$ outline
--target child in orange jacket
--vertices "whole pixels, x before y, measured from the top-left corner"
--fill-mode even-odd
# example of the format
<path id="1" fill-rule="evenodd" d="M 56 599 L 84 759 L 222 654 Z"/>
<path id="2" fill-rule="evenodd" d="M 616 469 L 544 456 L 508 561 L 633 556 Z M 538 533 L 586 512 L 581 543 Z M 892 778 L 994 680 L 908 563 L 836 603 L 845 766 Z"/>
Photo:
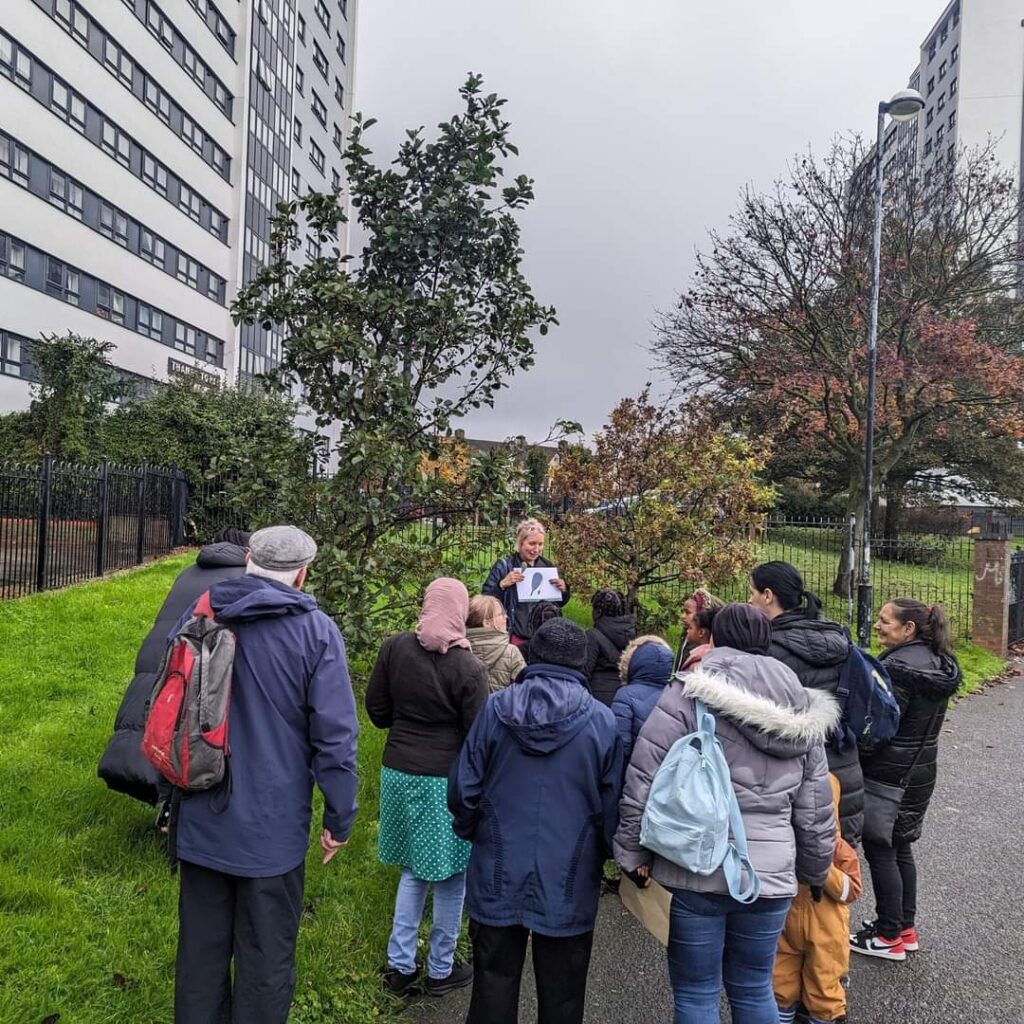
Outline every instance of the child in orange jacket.
<path id="1" fill-rule="evenodd" d="M 799 1019 L 812 1024 L 843 1024 L 846 1020 L 846 994 L 842 981 L 849 968 L 849 905 L 860 896 L 862 888 L 860 866 L 856 851 L 841 837 L 838 821 L 839 784 L 835 776 L 830 776 L 836 810 L 836 846 L 832 866 L 822 891 L 813 893 L 807 885 L 801 884 L 788 915 L 780 938 L 773 977 L 774 993 L 778 1004 L 781 1024 L 790 1024 Z M 806 1017 L 796 1017 L 801 1003 Z"/>

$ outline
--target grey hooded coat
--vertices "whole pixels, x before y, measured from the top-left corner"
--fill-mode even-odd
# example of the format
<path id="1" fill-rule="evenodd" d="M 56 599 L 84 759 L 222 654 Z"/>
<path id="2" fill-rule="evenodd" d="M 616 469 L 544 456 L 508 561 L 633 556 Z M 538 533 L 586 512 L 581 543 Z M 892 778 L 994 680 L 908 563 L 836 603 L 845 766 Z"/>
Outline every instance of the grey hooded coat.
<path id="1" fill-rule="evenodd" d="M 832 696 L 804 688 L 793 672 L 774 658 L 719 648 L 712 650 L 694 672 L 676 677 L 666 688 L 641 731 L 627 769 L 614 848 L 616 860 L 626 871 L 650 864 L 653 878 L 668 888 L 717 893 L 729 891 L 721 869 L 708 877 L 691 873 L 640 846 L 641 819 L 653 778 L 674 742 L 697 729 L 693 698 L 700 698 L 717 719 L 716 733 L 726 758 L 747 835 L 751 861 L 761 880 L 761 897 L 780 898 L 796 895 L 798 881 L 821 886 L 828 873 L 835 846 L 835 820 L 824 742 L 838 722 L 840 711 Z"/>

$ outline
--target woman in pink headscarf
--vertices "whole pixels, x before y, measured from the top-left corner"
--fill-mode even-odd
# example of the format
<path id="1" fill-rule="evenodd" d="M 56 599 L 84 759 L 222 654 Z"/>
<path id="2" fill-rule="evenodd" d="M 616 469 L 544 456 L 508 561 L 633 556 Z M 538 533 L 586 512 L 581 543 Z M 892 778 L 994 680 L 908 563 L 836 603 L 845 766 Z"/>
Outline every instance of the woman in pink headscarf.
<path id="1" fill-rule="evenodd" d="M 428 889 L 433 886 L 433 917 L 425 990 L 436 996 L 472 983 L 472 966 L 454 964 L 456 942 L 460 931 L 470 844 L 454 836 L 446 800 L 447 776 L 472 722 L 489 694 L 487 669 L 471 652 L 465 629 L 470 597 L 461 581 L 441 577 L 428 585 L 416 631 L 397 633 L 383 643 L 367 688 L 366 708 L 373 725 L 390 731 L 383 755 L 380 788 L 379 860 L 402 867 L 383 984 L 397 996 L 417 991 L 420 967 L 416 959 L 418 932 Z"/>

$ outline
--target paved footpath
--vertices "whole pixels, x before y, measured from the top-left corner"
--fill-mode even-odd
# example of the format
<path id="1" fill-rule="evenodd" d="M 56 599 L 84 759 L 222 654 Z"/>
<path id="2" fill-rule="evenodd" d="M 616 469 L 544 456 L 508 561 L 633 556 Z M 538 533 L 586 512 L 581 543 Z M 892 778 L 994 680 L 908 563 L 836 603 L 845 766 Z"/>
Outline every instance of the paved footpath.
<path id="1" fill-rule="evenodd" d="M 900 965 L 853 955 L 849 1008 L 849 1024 L 995 1024 L 1024 1022 L 1024 677 L 995 687 L 960 702 L 948 715 L 940 750 L 940 779 L 926 819 L 924 837 L 915 847 L 920 874 L 919 917 L 922 950 Z M 587 1024 L 671 1024 L 672 1015 L 663 950 L 624 910 L 616 897 L 602 897 L 588 988 Z M 436 1000 L 418 999 L 403 1017 L 412 1024 L 463 1024 L 469 995 L 466 991 Z M 532 978 L 528 967 L 523 984 L 520 1024 L 537 1021 Z M 873 915 L 873 901 L 865 863 L 866 896 L 851 908 L 852 921 Z"/>

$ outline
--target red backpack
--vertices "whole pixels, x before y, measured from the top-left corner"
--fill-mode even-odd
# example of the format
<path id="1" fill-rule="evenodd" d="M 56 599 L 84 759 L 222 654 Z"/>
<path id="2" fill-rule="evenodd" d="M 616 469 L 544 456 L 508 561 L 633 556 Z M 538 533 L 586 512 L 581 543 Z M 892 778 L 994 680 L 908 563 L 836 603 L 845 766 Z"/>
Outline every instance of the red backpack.
<path id="1" fill-rule="evenodd" d="M 197 601 L 193 613 L 170 642 L 148 702 L 141 750 L 146 759 L 172 784 L 186 791 L 210 790 L 226 781 L 228 773 L 228 724 L 236 636 L 227 628 L 216 621 L 207 590 Z"/>

